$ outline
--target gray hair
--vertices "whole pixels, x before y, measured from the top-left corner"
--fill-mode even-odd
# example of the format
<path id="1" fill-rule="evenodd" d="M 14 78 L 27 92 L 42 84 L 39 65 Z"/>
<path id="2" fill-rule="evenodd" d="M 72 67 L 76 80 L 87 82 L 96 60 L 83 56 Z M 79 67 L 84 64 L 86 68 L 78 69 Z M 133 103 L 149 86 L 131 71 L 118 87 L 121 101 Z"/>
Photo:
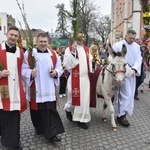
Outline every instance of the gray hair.
<path id="1" fill-rule="evenodd" d="M 133 35 L 137 33 L 133 30 L 129 30 L 128 29 L 127 34 L 133 34 Z"/>

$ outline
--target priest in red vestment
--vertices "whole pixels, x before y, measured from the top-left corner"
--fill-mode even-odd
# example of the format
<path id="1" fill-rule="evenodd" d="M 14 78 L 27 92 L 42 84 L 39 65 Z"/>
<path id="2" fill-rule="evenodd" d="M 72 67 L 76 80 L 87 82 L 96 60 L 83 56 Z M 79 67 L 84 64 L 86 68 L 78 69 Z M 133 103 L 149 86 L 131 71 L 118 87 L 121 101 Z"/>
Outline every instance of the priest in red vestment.
<path id="1" fill-rule="evenodd" d="M 68 92 L 68 100 L 64 108 L 66 112 L 67 118 L 71 121 L 77 121 L 78 126 L 84 129 L 86 129 L 88 128 L 87 123 L 91 120 L 90 109 L 90 87 L 89 72 L 92 72 L 92 56 L 89 50 L 89 48 L 83 45 L 84 39 L 84 34 L 79 33 L 77 38 L 75 42 L 70 46 L 66 49 L 63 62 L 65 67 L 70 71 L 70 75 L 68 79 L 68 86 L 67 84 Z M 73 117 L 72 115 L 73 113 Z"/>
<path id="2" fill-rule="evenodd" d="M 20 144 L 20 113 L 27 109 L 27 104 L 21 78 L 21 68 L 24 56 L 23 55 L 23 51 L 16 47 L 16 43 L 20 36 L 20 32 L 18 28 L 14 26 L 10 27 L 7 33 L 7 40 L 0 45 L 0 97 L 0 119 L 1 127 L 0 125 L 1 144 L 5 147 L 16 150 L 21 150 L 22 148 Z"/>

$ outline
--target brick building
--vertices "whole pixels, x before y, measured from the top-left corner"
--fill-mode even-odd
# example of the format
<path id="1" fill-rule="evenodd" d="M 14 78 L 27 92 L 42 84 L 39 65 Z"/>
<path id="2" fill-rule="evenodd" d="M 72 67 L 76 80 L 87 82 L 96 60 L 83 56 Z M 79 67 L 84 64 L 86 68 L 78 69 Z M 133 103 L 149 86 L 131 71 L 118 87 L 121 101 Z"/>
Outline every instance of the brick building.
<path id="1" fill-rule="evenodd" d="M 112 44 L 124 38 L 126 33 L 128 29 L 132 29 L 136 31 L 137 35 L 137 38 L 142 38 L 144 34 L 142 14 L 141 5 L 139 0 L 112 0 L 111 13 L 111 30 L 110 39 Z"/>

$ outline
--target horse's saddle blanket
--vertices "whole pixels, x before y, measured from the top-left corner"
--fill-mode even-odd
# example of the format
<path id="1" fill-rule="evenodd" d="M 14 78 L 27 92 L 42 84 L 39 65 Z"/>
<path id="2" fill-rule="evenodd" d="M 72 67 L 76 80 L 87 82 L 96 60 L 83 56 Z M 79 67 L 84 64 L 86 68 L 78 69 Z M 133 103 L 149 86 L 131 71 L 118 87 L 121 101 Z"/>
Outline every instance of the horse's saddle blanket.
<path id="1" fill-rule="evenodd" d="M 96 86 L 98 78 L 99 75 L 102 69 L 103 68 L 98 66 L 95 71 L 94 73 L 90 73 L 89 77 L 90 79 L 90 107 L 96 107 Z M 104 98 L 102 96 L 98 95 L 98 97 Z"/>

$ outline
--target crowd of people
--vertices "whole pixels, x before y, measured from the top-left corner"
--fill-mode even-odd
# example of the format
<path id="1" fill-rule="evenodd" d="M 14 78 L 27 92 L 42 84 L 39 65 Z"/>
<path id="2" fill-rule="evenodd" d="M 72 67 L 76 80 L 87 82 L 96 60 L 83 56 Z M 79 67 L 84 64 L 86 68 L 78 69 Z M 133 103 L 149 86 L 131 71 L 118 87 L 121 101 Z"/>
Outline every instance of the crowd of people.
<path id="1" fill-rule="evenodd" d="M 93 73 L 99 65 L 101 67 L 107 66 L 109 56 L 107 48 L 102 45 L 91 45 L 89 48 L 83 44 L 85 39 L 84 34 L 79 33 L 77 37 L 69 47 L 60 47 L 59 51 L 55 51 L 49 48 L 48 37 L 45 32 L 37 35 L 37 45 L 35 49 L 34 47 L 31 54 L 28 50 L 22 50 L 17 47 L 16 43 L 20 36 L 20 32 L 18 28 L 12 25 L 7 32 L 7 40 L 0 45 L 0 113 L 0 128 L 1 144 L 5 147 L 15 150 L 22 150 L 22 147 L 20 143 L 20 114 L 27 109 L 27 102 L 29 102 L 29 107 L 31 119 L 34 129 L 35 134 L 41 134 L 52 143 L 60 142 L 62 138 L 58 135 L 65 132 L 65 130 L 60 116 L 57 110 L 57 105 L 56 86 L 59 86 L 59 98 L 66 97 L 67 101 L 64 107 L 65 114 L 68 120 L 77 123 L 78 126 L 84 129 L 89 129 L 88 122 L 91 122 L 90 105 L 90 84 L 89 73 Z M 149 53 L 145 41 L 141 44 L 137 38 L 136 40 L 136 32 L 133 30 L 128 30 L 124 39 L 114 44 L 113 48 L 116 52 L 121 51 L 123 43 L 127 48 L 126 60 L 128 64 L 132 69 L 132 75 L 124 79 L 120 90 L 121 104 L 118 112 L 118 103 L 115 103 L 115 99 L 117 99 L 117 95 L 114 95 L 114 103 L 115 113 L 117 120 L 122 126 L 126 127 L 131 126 L 126 116 L 128 115 L 132 115 L 134 107 L 134 99 L 138 100 L 138 88 L 143 82 L 145 78 L 145 71 L 149 70 L 149 61 L 147 57 Z M 31 66 L 30 60 L 34 61 L 35 67 Z M 22 83 L 23 78 L 24 88 Z"/>

